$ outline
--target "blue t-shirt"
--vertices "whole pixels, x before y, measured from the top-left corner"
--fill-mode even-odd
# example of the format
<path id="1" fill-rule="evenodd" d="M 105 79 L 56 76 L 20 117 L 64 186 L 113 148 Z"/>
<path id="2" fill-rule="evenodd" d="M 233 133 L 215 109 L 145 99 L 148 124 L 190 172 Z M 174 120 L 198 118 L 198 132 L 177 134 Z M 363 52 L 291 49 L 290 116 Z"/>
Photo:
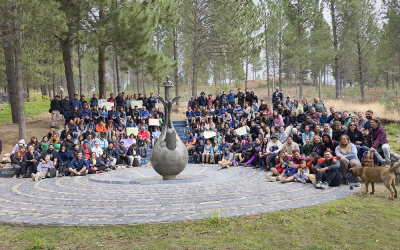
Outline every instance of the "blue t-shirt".
<path id="1" fill-rule="evenodd" d="M 230 153 L 227 155 L 223 154 L 223 158 L 226 160 L 230 160 L 228 159 L 231 158 L 233 159 L 233 157 L 232 153 Z"/>

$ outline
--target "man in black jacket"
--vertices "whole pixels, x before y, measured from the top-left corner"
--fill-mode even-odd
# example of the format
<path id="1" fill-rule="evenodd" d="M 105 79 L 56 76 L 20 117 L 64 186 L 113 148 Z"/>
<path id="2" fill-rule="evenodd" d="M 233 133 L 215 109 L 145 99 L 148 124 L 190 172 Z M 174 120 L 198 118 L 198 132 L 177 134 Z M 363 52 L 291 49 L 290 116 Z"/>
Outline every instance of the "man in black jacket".
<path id="1" fill-rule="evenodd" d="M 40 153 L 36 151 L 35 151 L 33 146 L 29 146 L 27 151 L 24 156 L 22 161 L 23 161 L 24 164 L 21 164 L 20 176 L 25 177 L 25 178 L 30 176 L 32 172 L 33 173 L 36 174 L 37 172 L 37 166 L 39 162 L 38 161 L 40 157 Z"/>
<path id="2" fill-rule="evenodd" d="M 61 110 L 61 105 L 60 100 L 59 102 L 60 96 L 58 95 L 56 95 L 54 99 L 51 101 L 51 105 L 50 109 L 52 120 L 52 126 L 58 127 L 57 126 L 57 125 L 59 117 Z"/>
<path id="3" fill-rule="evenodd" d="M 111 143 L 109 143 L 107 148 L 105 149 L 103 153 L 106 153 L 108 158 L 110 161 L 110 165 L 112 169 L 116 169 L 115 168 L 117 161 L 115 149 L 113 148 L 113 144 Z"/>
<path id="4" fill-rule="evenodd" d="M 50 160 L 54 162 L 54 165 L 56 168 L 57 164 L 57 153 L 54 149 L 54 145 L 53 144 L 49 144 L 49 148 L 40 155 L 39 160 L 40 161 L 43 163 L 45 163 L 45 159 L 46 155 L 50 155 Z"/>
<path id="5" fill-rule="evenodd" d="M 242 108 L 243 110 L 244 106 L 245 98 L 245 95 L 242 91 L 241 93 L 241 89 L 239 87 L 238 92 L 235 98 L 238 98 L 238 103 Z"/>
<path id="6" fill-rule="evenodd" d="M 96 94 L 93 94 L 93 97 L 89 100 L 90 108 L 93 108 L 94 106 L 98 106 L 98 99 L 96 98 Z"/>
<path id="7" fill-rule="evenodd" d="M 284 105 L 282 101 L 279 97 L 277 97 L 273 105 L 273 110 L 277 110 L 278 109 L 278 105 L 281 105 L 282 108 Z"/>
<path id="8" fill-rule="evenodd" d="M 200 144 L 197 144 L 193 150 L 193 160 L 195 164 L 201 162 L 202 155 L 204 152 L 204 143 L 201 139 L 199 143 Z"/>
<path id="9" fill-rule="evenodd" d="M 120 111 L 121 108 L 124 108 L 124 101 L 122 96 L 121 93 L 118 93 L 118 96 L 115 98 L 116 108 L 117 111 Z"/>
<path id="10" fill-rule="evenodd" d="M 325 151 L 324 154 L 325 161 L 322 162 L 313 167 L 312 170 L 316 173 L 316 177 L 317 183 L 315 187 L 318 189 L 325 189 L 329 186 L 340 186 L 342 182 L 342 177 L 339 171 L 340 166 L 340 162 L 338 160 L 334 161 L 333 161 L 332 157 L 332 153 L 329 151 Z"/>
<path id="11" fill-rule="evenodd" d="M 67 124 L 69 121 L 69 115 L 70 109 L 71 111 L 69 97 L 67 96 L 62 100 L 60 101 L 62 112 L 64 116 L 65 120 L 65 124 Z"/>

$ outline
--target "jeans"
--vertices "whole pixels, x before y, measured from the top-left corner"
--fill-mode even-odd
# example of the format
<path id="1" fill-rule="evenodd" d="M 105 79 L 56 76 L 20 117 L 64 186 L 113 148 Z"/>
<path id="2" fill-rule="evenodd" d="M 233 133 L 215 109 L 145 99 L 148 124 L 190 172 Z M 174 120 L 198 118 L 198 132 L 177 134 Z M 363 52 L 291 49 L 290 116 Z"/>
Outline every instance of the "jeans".
<path id="1" fill-rule="evenodd" d="M 70 111 L 65 111 L 64 109 L 63 113 L 66 123 L 69 122 L 69 115 Z"/>
<path id="2" fill-rule="evenodd" d="M 385 161 L 389 162 L 391 161 L 390 156 L 390 145 L 388 144 L 383 144 L 382 147 L 378 147 L 374 152 L 374 156 L 376 157 L 379 162 L 383 162 Z M 382 151 L 384 154 L 385 159 L 384 160 L 380 154 Z"/>
<path id="3" fill-rule="evenodd" d="M 12 166 L 14 170 L 14 176 L 15 174 L 18 178 L 19 173 L 20 175 L 21 166 L 17 164 L 12 164 Z"/>
<path id="4" fill-rule="evenodd" d="M 347 175 L 348 168 L 349 169 L 353 167 L 361 166 L 361 164 L 359 160 L 357 159 L 352 159 L 350 160 L 346 159 L 345 161 L 341 162 L 340 161 L 341 172 L 343 179 L 346 179 Z"/>
<path id="5" fill-rule="evenodd" d="M 361 161 L 364 153 L 370 150 L 368 147 L 364 146 L 357 145 L 355 144 L 358 153 L 357 154 L 358 159 Z"/>

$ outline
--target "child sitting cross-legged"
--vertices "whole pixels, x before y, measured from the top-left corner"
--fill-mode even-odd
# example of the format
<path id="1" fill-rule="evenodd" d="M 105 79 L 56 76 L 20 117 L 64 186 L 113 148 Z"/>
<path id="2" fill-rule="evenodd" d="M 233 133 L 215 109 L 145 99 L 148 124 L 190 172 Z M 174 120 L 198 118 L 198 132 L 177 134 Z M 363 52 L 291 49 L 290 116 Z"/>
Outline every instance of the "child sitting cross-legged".
<path id="1" fill-rule="evenodd" d="M 287 164 L 286 168 L 284 172 L 282 172 L 281 176 L 279 176 L 278 175 L 277 180 L 280 180 L 281 183 L 291 182 L 294 181 L 294 176 L 296 173 L 296 169 L 293 161 L 289 160 Z"/>
<path id="2" fill-rule="evenodd" d="M 304 184 L 305 184 L 309 177 L 309 169 L 306 163 L 306 161 L 301 161 L 300 166 L 297 173 L 294 176 L 295 181 L 300 182 Z"/>

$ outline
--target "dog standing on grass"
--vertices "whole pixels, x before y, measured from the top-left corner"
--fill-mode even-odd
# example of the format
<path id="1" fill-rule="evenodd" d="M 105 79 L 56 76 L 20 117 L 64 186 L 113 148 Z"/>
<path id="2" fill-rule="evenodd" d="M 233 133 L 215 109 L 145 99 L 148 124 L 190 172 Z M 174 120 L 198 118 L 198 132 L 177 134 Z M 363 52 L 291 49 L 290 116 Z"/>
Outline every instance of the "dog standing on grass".
<path id="1" fill-rule="evenodd" d="M 372 192 L 369 194 L 374 194 L 375 190 L 374 183 L 382 180 L 387 189 L 389 190 L 391 195 L 390 199 L 392 200 L 397 197 L 397 191 L 395 185 L 395 181 L 396 177 L 394 173 L 396 169 L 399 165 L 398 161 L 391 168 L 381 167 L 354 167 L 350 169 L 352 177 L 360 177 L 364 181 L 366 189 L 365 193 L 368 193 L 368 187 L 370 182 L 372 187 Z M 392 191 L 391 186 L 393 186 L 394 192 Z"/>

